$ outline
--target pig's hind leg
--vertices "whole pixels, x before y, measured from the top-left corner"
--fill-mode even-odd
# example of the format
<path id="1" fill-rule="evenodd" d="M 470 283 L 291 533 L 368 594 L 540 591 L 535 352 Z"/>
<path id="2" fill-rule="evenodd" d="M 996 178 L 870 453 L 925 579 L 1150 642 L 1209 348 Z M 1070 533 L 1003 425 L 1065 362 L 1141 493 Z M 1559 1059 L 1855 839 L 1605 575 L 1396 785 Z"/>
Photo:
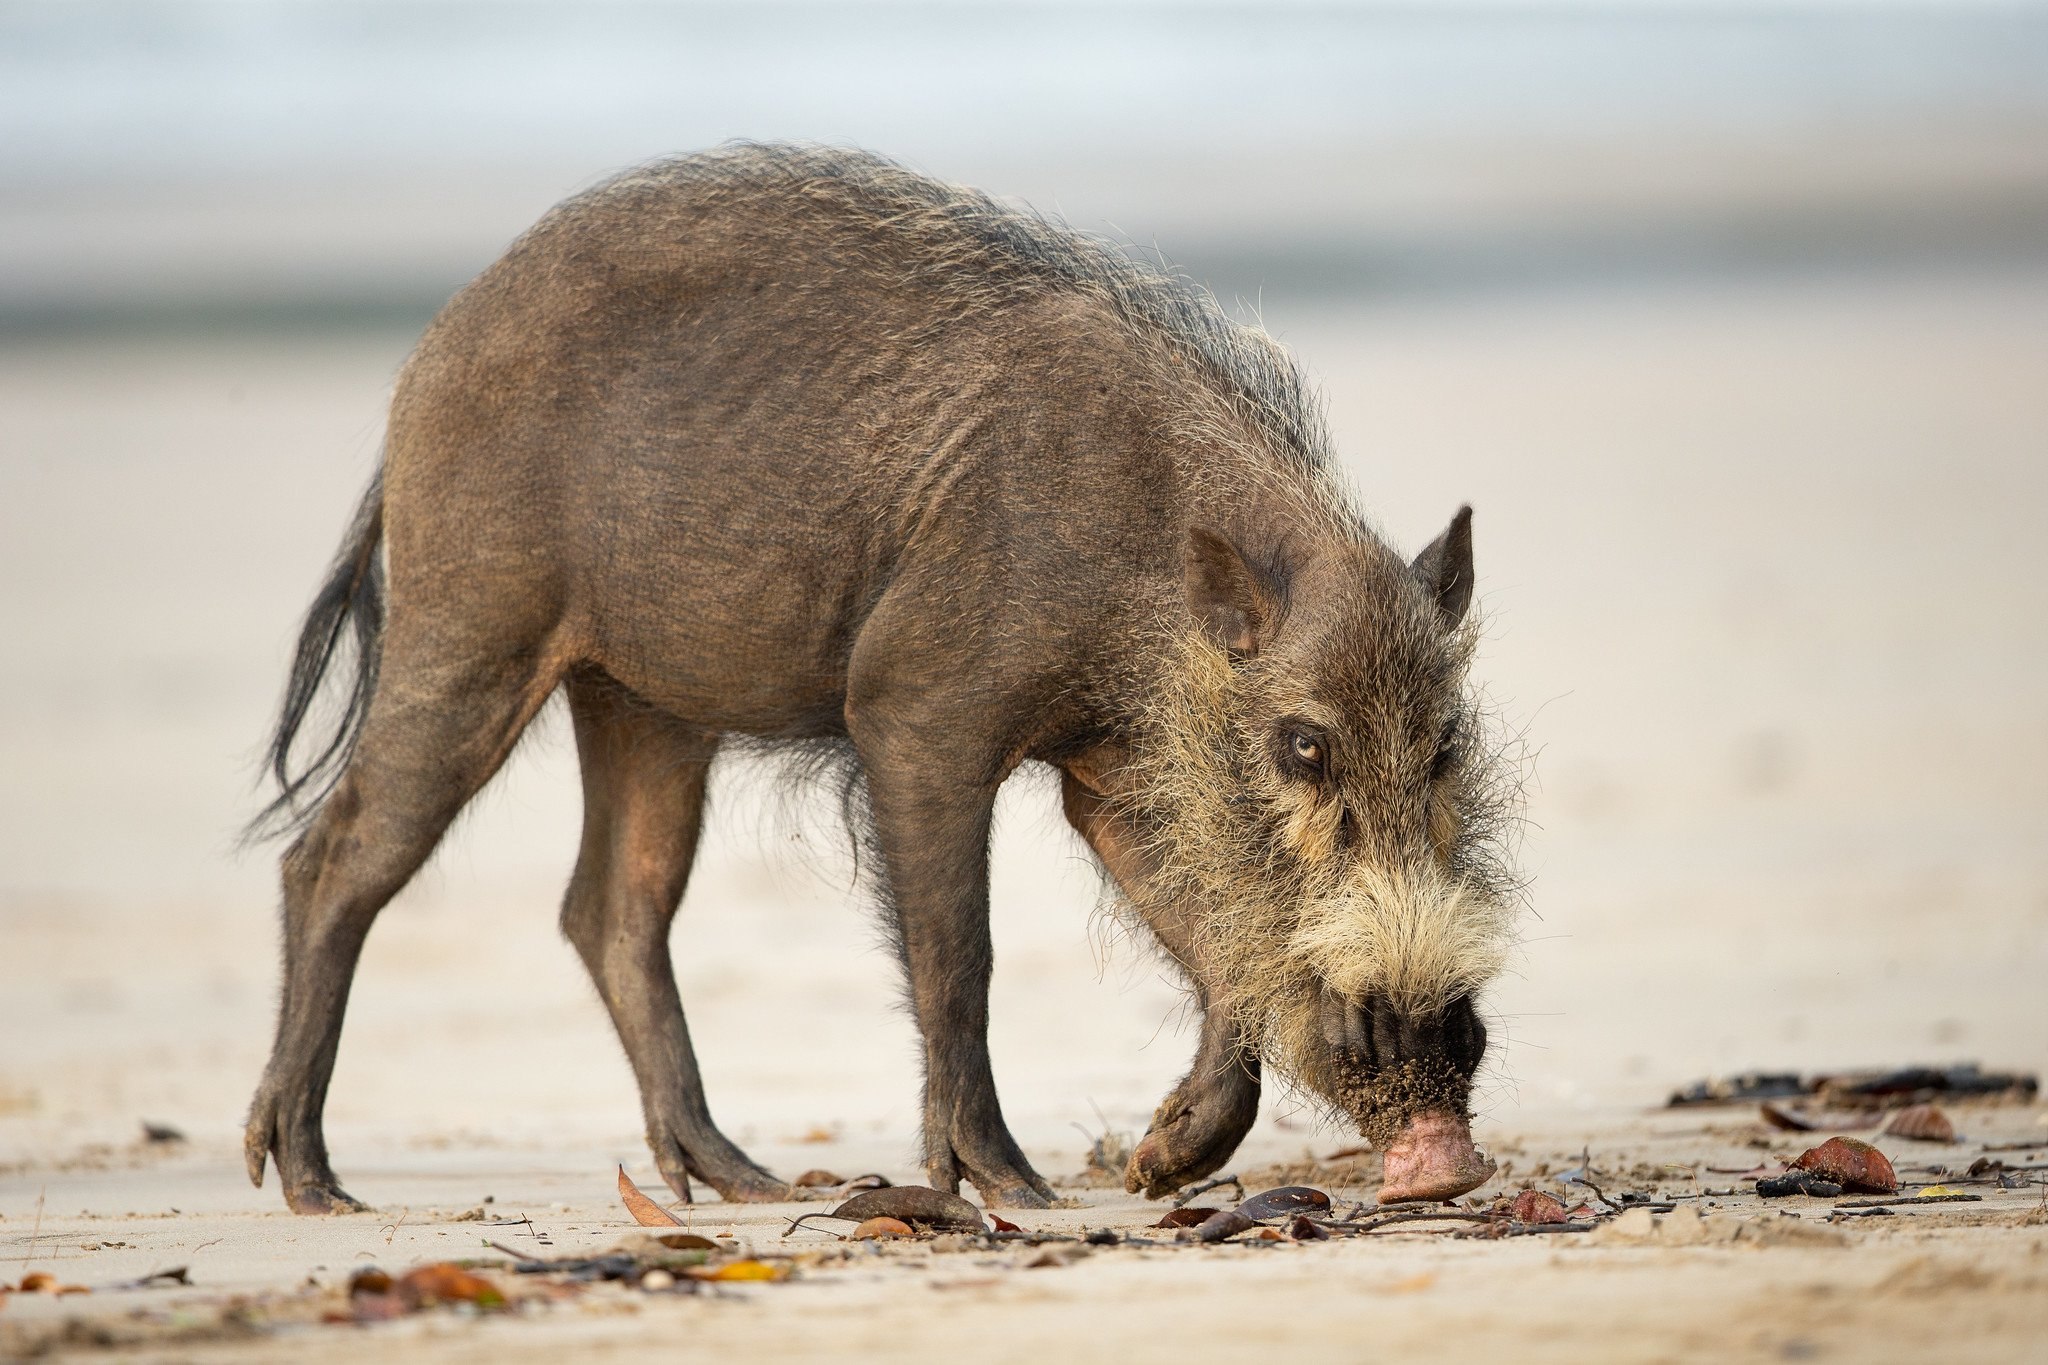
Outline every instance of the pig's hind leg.
<path id="1" fill-rule="evenodd" d="M 704 1180 L 728 1200 L 775 1200 L 793 1197 L 790 1187 L 757 1166 L 715 1126 L 708 1109 L 673 970 L 669 946 L 669 930 L 685 888 L 698 841 L 710 765 L 718 740 L 645 703 L 602 676 L 578 676 L 567 687 L 582 771 L 585 803 L 582 844 L 562 914 L 562 929 L 581 956 L 616 1027 L 640 1086 L 647 1137 L 662 1177 L 681 1199 L 691 1199 L 690 1176 Z"/>
<path id="2" fill-rule="evenodd" d="M 426 860 L 457 813 L 498 768 L 555 684 L 555 676 L 529 654 L 449 660 L 422 644 L 426 633 L 400 629 L 388 636 L 382 679 L 346 770 L 305 831 L 283 857 L 284 968 L 280 1014 L 274 1047 L 245 1126 L 245 1159 L 252 1182 L 261 1185 L 266 1162 L 274 1157 L 286 1202 L 297 1213 L 357 1212 L 365 1207 L 342 1190 L 331 1168 L 324 1139 L 323 1112 L 353 976 L 367 933 L 378 913 Z"/>

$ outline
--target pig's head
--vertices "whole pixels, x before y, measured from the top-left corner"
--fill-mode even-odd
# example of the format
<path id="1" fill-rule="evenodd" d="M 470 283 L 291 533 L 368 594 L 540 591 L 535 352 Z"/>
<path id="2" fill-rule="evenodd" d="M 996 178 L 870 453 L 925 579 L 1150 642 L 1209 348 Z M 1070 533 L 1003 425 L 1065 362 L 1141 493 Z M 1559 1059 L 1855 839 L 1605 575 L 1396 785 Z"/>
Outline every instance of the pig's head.
<path id="1" fill-rule="evenodd" d="M 1369 535 L 1337 534 L 1304 545 L 1244 546 L 1199 527 L 1189 532 L 1184 593 L 1193 628 L 1178 628 L 1175 655 L 1135 766 L 1140 817 L 1168 892 L 1197 917 L 1198 973 L 1212 1006 L 1231 1009 L 1248 1046 L 1267 1064 L 1352 1120 L 1387 1157 L 1382 1200 L 1453 1197 L 1481 1184 L 1493 1171 L 1469 1138 L 1469 1095 L 1487 1043 L 1476 1002 L 1512 947 L 1517 888 L 1505 847 L 1518 779 L 1486 734 L 1465 682 L 1476 631 L 1468 618 L 1473 582 L 1469 508 L 1411 565 Z"/>

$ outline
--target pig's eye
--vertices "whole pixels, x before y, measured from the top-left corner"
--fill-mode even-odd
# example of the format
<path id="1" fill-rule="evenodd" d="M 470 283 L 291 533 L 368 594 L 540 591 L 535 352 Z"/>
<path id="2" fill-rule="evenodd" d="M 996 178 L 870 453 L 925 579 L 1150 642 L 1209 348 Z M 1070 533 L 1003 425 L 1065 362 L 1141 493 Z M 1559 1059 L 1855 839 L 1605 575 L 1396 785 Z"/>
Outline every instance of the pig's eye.
<path id="1" fill-rule="evenodd" d="M 1298 731 L 1290 735 L 1290 749 L 1294 757 L 1303 764 L 1313 769 L 1320 770 L 1324 760 L 1324 749 L 1322 743 L 1312 736 Z"/>

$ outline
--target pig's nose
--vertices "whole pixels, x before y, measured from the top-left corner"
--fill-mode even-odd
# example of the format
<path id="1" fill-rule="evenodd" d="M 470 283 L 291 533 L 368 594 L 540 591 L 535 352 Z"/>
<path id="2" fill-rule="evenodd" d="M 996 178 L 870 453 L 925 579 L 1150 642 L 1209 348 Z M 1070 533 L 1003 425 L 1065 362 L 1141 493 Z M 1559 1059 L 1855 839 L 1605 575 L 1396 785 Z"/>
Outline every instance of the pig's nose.
<path id="1" fill-rule="evenodd" d="M 1476 1067 L 1486 1048 L 1486 1032 L 1469 997 L 1455 1000 L 1442 1012 L 1425 1018 L 1414 1016 L 1375 996 L 1358 1003 L 1335 995 L 1325 995 L 1322 1012 L 1322 1028 L 1326 1041 L 1375 1069 L 1388 1068 L 1430 1054 L 1441 1053 L 1467 1071 Z"/>
<path id="2" fill-rule="evenodd" d="M 1392 1065 L 1413 1054 L 1419 1040 L 1417 1030 L 1398 1010 L 1377 998 L 1356 1002 L 1334 995 L 1325 995 L 1322 1019 L 1324 1038 L 1334 1047 L 1354 1055 L 1370 1067 L 1377 1068 Z"/>

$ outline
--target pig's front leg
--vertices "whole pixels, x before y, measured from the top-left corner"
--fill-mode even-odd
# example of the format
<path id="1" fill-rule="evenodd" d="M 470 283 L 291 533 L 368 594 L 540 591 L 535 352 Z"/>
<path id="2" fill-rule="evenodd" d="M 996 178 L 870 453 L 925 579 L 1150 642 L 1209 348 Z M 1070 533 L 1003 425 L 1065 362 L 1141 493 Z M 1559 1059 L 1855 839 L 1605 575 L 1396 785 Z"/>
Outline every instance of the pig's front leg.
<path id="1" fill-rule="evenodd" d="M 1160 1199 L 1223 1167 L 1257 1119 L 1260 1094 L 1259 1060 L 1241 1049 L 1237 1031 L 1222 1009 L 1206 1012 L 1200 1041 L 1191 1069 L 1159 1106 L 1126 1171 L 1126 1190 Z"/>
<path id="2" fill-rule="evenodd" d="M 1150 892 L 1153 879 L 1143 845 L 1097 788 L 1106 784 L 1096 766 L 1077 762 L 1063 777 L 1063 805 L 1068 819 L 1093 848 L 1120 889 L 1139 907 L 1154 935 L 1187 975 L 1203 1013 L 1202 1031 L 1191 1069 L 1159 1106 L 1126 1171 L 1126 1189 L 1157 1199 L 1219 1169 L 1232 1155 L 1257 1118 L 1261 1083 L 1258 1058 L 1242 1047 L 1240 1035 L 1227 1010 L 1211 1006 L 1194 952 L 1193 907 L 1159 904 Z"/>

